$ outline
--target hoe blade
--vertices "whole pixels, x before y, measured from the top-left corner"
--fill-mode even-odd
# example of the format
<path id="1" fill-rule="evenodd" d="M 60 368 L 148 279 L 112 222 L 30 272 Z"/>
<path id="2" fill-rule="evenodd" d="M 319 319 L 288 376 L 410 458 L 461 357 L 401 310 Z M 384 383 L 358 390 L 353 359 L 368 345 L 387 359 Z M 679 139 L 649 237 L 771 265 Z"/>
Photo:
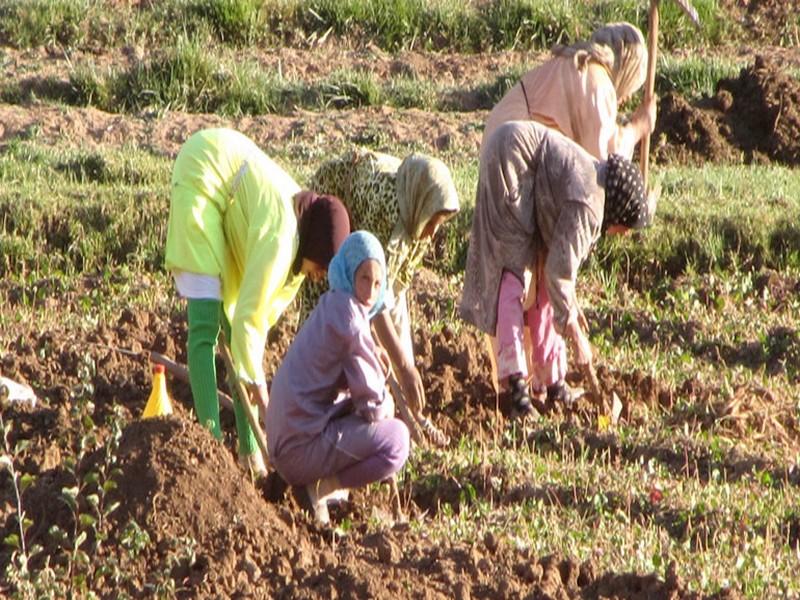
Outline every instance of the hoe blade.
<path id="1" fill-rule="evenodd" d="M 698 13 L 689 0 L 675 0 L 675 1 L 683 11 L 699 29 L 700 26 L 700 22 Z"/>

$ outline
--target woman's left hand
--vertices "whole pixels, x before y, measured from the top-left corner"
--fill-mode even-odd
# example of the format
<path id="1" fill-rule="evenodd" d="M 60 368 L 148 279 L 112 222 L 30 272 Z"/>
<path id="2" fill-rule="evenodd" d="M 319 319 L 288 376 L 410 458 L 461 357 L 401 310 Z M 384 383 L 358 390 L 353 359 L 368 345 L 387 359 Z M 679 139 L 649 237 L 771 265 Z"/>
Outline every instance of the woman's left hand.
<path id="1" fill-rule="evenodd" d="M 258 384 L 250 383 L 245 385 L 250 396 L 249 401 L 257 407 L 260 421 L 263 427 L 266 420 L 266 412 L 269 400 L 268 388 L 267 388 L 266 383 Z"/>
<path id="2" fill-rule="evenodd" d="M 397 376 L 406 401 L 411 411 L 420 415 L 425 407 L 425 393 L 421 377 L 418 370 L 412 365 L 404 365 L 398 368 Z"/>

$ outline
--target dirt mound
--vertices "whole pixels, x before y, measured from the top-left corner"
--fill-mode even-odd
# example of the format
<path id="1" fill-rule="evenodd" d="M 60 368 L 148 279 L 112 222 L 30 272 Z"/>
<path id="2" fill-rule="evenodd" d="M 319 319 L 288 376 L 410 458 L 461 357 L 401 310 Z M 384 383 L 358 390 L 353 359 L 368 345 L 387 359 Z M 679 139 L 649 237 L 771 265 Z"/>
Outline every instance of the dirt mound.
<path id="1" fill-rule="evenodd" d="M 797 107 L 800 100 L 800 83 L 786 73 L 775 63 L 763 57 L 757 57 L 753 65 L 741 70 L 739 77 L 720 81 L 714 98 L 706 98 L 691 104 L 675 93 L 668 93 L 660 101 L 657 125 L 653 138 L 655 142 L 654 154 L 659 162 L 699 163 L 707 161 L 720 162 L 759 162 L 776 161 L 792 166 L 800 164 L 800 111 Z"/>
<path id="2" fill-rule="evenodd" d="M 783 71 L 773 62 L 763 57 L 758 57 L 753 66 L 742 70 L 738 79 L 724 79 L 719 82 L 717 98 L 727 98 L 728 93 L 732 99 L 732 104 L 727 112 L 737 145 L 747 152 L 763 152 L 773 160 L 792 165 L 800 164 L 800 110 L 798 106 L 800 99 L 800 82 Z"/>
<path id="3" fill-rule="evenodd" d="M 490 533 L 479 543 L 435 546 L 413 534 L 403 525 L 358 537 L 350 536 L 341 541 L 335 557 L 325 550 L 320 553 L 321 569 L 312 577 L 294 577 L 281 592 L 286 597 L 411 597 L 468 599 L 473 597 L 486 598 L 555 598 L 559 599 L 630 598 L 701 598 L 698 594 L 690 592 L 673 572 L 664 581 L 653 575 L 599 573 L 591 561 L 580 563 L 555 555 L 538 558 L 525 549 L 506 546 Z M 735 598 L 740 596 L 726 593 L 717 597 Z M 302 567 L 292 573 L 307 574 Z"/>
<path id="4" fill-rule="evenodd" d="M 732 162 L 737 160 L 739 154 L 721 129 L 720 116 L 716 111 L 700 108 L 691 104 L 678 94 L 671 92 L 660 98 L 657 125 L 653 137 L 656 142 L 653 152 L 655 161 L 660 162 L 699 163 L 707 161 L 720 162 Z"/>
<path id="5" fill-rule="evenodd" d="M 121 474 L 117 483 L 121 505 L 115 517 L 120 531 L 133 519 L 147 531 L 156 548 L 154 556 L 146 556 L 142 562 L 150 567 L 142 573 L 144 580 L 160 570 L 153 565 L 172 565 L 171 576 L 194 593 L 207 594 L 252 593 L 263 586 L 272 587 L 281 584 L 279 572 L 258 567 L 309 549 L 308 539 L 293 530 L 291 514 L 285 521 L 279 514 L 279 508 L 265 502 L 242 469 L 238 468 L 231 453 L 195 421 L 172 417 L 133 422 L 122 434 L 118 455 Z M 181 542 L 192 545 L 192 553 L 180 554 Z"/>

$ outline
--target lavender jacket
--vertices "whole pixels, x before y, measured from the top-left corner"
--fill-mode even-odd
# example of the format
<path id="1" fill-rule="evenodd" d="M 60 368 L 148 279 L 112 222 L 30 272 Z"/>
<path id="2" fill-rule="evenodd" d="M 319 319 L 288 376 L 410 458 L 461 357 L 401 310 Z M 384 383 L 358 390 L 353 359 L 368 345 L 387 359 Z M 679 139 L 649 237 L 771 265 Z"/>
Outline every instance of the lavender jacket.
<path id="1" fill-rule="evenodd" d="M 369 325 L 368 310 L 351 295 L 343 291 L 331 290 L 324 294 L 295 337 L 272 382 L 265 429 L 270 457 L 279 457 L 284 451 L 306 443 L 320 434 L 331 420 L 354 411 L 370 422 L 379 420 L 385 413 L 387 398 L 384 374 L 377 356 Z"/>

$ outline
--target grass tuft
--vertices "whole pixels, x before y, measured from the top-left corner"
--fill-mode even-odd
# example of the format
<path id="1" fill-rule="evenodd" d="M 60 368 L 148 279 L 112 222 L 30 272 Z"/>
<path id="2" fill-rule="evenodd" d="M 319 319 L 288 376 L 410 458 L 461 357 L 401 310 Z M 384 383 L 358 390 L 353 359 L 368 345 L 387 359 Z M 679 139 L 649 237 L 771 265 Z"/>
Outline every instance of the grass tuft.
<path id="1" fill-rule="evenodd" d="M 656 77 L 656 87 L 659 94 L 674 91 L 684 96 L 689 100 L 713 96 L 716 92 L 716 88 L 718 81 L 724 78 L 734 78 L 738 76 L 740 70 L 744 65 L 736 62 L 717 58 L 702 58 L 691 57 L 679 60 L 669 57 L 661 57 L 659 61 L 659 66 Z"/>

